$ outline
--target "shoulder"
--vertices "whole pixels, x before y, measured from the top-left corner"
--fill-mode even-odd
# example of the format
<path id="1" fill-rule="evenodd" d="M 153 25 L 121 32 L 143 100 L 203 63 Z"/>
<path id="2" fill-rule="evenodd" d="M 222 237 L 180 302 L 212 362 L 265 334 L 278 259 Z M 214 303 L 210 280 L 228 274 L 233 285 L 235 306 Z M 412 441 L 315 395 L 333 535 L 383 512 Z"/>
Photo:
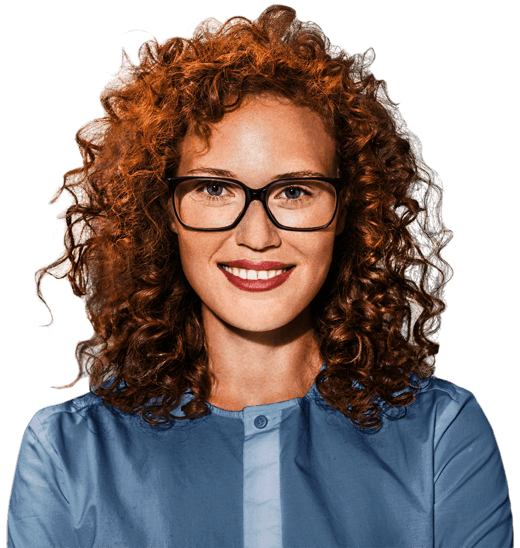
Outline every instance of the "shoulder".
<path id="1" fill-rule="evenodd" d="M 37 438 L 44 445 L 60 446 L 65 447 L 67 441 L 74 439 L 75 444 L 96 443 L 103 443 L 126 431 L 136 435 L 157 434 L 176 423 L 170 423 L 163 428 L 159 426 L 153 427 L 145 421 L 140 413 L 131 414 L 104 403 L 103 398 L 90 392 L 83 395 L 61 403 L 40 409 L 35 413 L 26 429 L 26 436 Z M 193 395 L 186 393 L 171 414 L 183 416 L 181 408 Z M 117 389 L 122 389 L 124 385 L 123 380 Z"/>
<path id="2" fill-rule="evenodd" d="M 379 397 L 378 402 L 385 416 L 389 418 L 402 418 L 404 410 L 407 416 L 410 415 L 417 419 L 427 420 L 433 417 L 456 415 L 459 411 L 471 402 L 476 402 L 475 396 L 468 390 L 448 381 L 432 376 L 425 380 L 421 381 L 418 377 L 414 377 L 414 381 L 419 387 L 415 395 L 415 400 L 405 408 L 400 406 L 392 407 Z M 411 387 L 391 394 L 395 397 L 407 392 L 411 391 Z"/>
<path id="3" fill-rule="evenodd" d="M 27 429 L 44 442 L 49 432 L 53 431 L 65 436 L 68 430 L 76 430 L 91 423 L 98 423 L 100 419 L 107 415 L 107 406 L 104 405 L 102 399 L 90 393 L 83 395 L 61 403 L 43 408 L 36 412 L 29 423 Z"/>
<path id="4" fill-rule="evenodd" d="M 412 417 L 420 418 L 421 422 L 427 422 L 434 433 L 434 445 L 436 448 L 443 438 L 462 441 L 471 438 L 475 439 L 481 437 L 489 441 L 494 439 L 492 428 L 474 394 L 470 391 L 449 381 L 438 378 L 434 376 L 421 383 L 421 388 L 416 395 L 416 401 L 410 405 L 408 410 Z"/>
<path id="5" fill-rule="evenodd" d="M 476 401 L 474 394 L 470 391 L 449 381 L 433 376 L 421 383 L 420 388 L 416 396 L 417 400 L 423 399 L 431 403 L 435 408 L 437 412 L 448 413 L 453 412 L 457 409 L 461 409 L 471 402 Z"/>
<path id="6" fill-rule="evenodd" d="M 433 376 L 421 383 L 421 387 L 419 391 L 416 395 L 418 401 L 424 400 L 434 407 L 437 413 L 453 413 L 467 405 L 470 402 L 476 399 L 472 392 L 447 380 Z"/>
<path id="7" fill-rule="evenodd" d="M 129 422 L 136 419 L 136 416 L 121 411 L 117 408 L 106 405 L 101 398 L 91 391 L 85 394 L 61 403 L 46 407 L 37 411 L 27 427 L 36 434 L 41 434 L 49 429 L 56 428 L 64 432 L 71 428 L 78 430 L 83 425 L 92 430 L 92 426 L 118 421 L 124 421 Z M 101 385 L 106 388 L 112 381 L 114 377 L 111 377 Z M 121 381 L 115 391 L 124 389 L 125 384 Z"/>

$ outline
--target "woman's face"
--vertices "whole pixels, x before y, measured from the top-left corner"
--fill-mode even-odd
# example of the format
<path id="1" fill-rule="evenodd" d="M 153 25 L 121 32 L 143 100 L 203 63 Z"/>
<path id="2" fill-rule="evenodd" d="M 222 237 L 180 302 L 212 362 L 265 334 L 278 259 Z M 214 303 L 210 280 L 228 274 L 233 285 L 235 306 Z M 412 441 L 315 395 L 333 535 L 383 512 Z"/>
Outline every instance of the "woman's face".
<path id="1" fill-rule="evenodd" d="M 203 318 L 213 317 L 241 330 L 259 332 L 270 331 L 285 326 L 306 311 L 326 279 L 331 261 L 335 235 L 340 233 L 344 225 L 343 213 L 340 208 L 333 222 L 325 229 L 307 232 L 289 231 L 277 228 L 269 219 L 260 201 L 253 201 L 239 224 L 234 228 L 226 231 L 206 232 L 186 229 L 175 219 L 172 228 L 177 233 L 183 270 L 190 284 L 202 300 Z M 183 143 L 177 176 L 226 176 L 241 181 L 251 188 L 260 188 L 288 173 L 305 172 L 310 176 L 338 177 L 338 169 L 334 143 L 320 118 L 308 108 L 297 106 L 286 100 L 265 96 L 250 99 L 237 110 L 226 115 L 221 122 L 214 126 L 209 150 L 203 153 L 204 141 L 193 133 L 188 133 Z M 220 265 L 238 260 L 247 260 L 256 263 L 263 261 L 274 261 L 295 266 L 286 281 L 273 289 L 253 292 L 242 289 L 231 283 Z"/>

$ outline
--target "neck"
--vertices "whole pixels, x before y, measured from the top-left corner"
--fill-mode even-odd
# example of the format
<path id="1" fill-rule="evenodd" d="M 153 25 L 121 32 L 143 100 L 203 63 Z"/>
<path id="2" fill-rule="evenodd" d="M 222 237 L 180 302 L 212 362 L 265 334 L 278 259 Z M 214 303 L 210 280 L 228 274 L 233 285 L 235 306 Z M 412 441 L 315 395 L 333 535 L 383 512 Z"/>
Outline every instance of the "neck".
<path id="1" fill-rule="evenodd" d="M 310 316 L 310 306 L 289 324 L 270 331 L 258 332 L 245 331 L 230 325 L 214 315 L 203 304 L 202 308 L 210 370 L 216 379 L 208 402 L 218 407 L 232 411 L 241 410 L 245 407 L 273 403 L 304 396 L 308 392 L 321 368 L 322 363 Z"/>

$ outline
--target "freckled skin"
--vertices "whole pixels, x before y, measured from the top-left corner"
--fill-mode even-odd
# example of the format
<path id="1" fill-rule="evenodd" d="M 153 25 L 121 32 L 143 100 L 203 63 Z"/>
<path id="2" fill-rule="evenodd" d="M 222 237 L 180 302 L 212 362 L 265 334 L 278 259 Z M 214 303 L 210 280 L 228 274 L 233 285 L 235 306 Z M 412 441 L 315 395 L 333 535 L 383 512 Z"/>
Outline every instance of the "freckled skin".
<path id="1" fill-rule="evenodd" d="M 343 212 L 339 209 L 334 221 L 326 229 L 310 232 L 286 231 L 273 226 L 260 201 L 253 201 L 237 228 L 219 232 L 188 231 L 176 219 L 171 226 L 178 236 L 182 266 L 187 279 L 202 301 L 202 311 L 208 346 L 210 365 L 217 379 L 209 402 L 225 409 L 240 410 L 245 406 L 271 403 L 305 395 L 322 365 L 311 327 L 310 304 L 325 281 L 330 266 L 335 236 L 344 229 Z M 318 172 L 327 177 L 337 177 L 338 173 L 334 143 L 320 118 L 308 108 L 297 106 L 287 100 L 263 96 L 249 100 L 236 111 L 228 114 L 213 129 L 209 151 L 203 153 L 204 142 L 193 133 L 188 133 L 183 143 L 177 175 L 213 175 L 203 168 L 227 170 L 251 188 L 261 188 L 283 173 L 307 170 Z M 270 260 L 297 265 L 286 283 L 272 290 L 263 292 L 248 292 L 233 286 L 219 269 L 218 264 L 237 259 Z"/>

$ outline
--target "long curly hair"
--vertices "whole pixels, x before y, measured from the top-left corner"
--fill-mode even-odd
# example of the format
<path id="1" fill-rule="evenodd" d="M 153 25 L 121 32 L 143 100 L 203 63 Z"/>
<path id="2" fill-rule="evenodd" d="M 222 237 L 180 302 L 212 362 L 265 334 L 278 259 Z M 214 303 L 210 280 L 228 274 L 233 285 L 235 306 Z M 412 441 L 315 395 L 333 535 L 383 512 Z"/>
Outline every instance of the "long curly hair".
<path id="1" fill-rule="evenodd" d="M 191 127 L 209 142 L 212 125 L 240 106 L 245 96 L 272 92 L 318 113 L 335 137 L 341 174 L 348 190 L 341 198 L 347 211 L 345 229 L 336 239 L 328 278 L 311 304 L 315 333 L 326 369 L 317 374 L 316 385 L 324 400 L 366 431 L 379 428 L 384 407 L 402 409 L 413 402 L 422 382 L 433 375 L 439 345 L 432 338 L 440 327 L 445 283 L 451 279 L 452 269 L 439 253 L 453 236 L 441 219 L 442 190 L 435 173 L 423 163 L 419 140 L 407 130 L 395 104 L 389 98 L 385 81 L 375 79 L 369 69 L 374 57 L 373 49 L 353 56 L 332 45 L 317 25 L 298 21 L 294 9 L 276 4 L 265 10 L 255 22 L 236 16 L 222 25 L 210 18 L 198 26 L 192 39 L 173 38 L 160 45 L 154 38 L 140 46 L 138 64 L 133 64 L 124 51 L 121 70 L 100 96 L 106 115 L 83 126 L 75 136 L 83 158 L 83 166 L 68 172 L 52 203 L 67 189 L 75 201 L 60 217 L 66 219 L 65 250 L 59 259 L 36 272 L 37 294 L 44 303 L 40 285 L 45 273 L 57 278 L 67 277 L 75 295 L 85 298 L 86 311 L 94 331 L 92 338 L 77 343 L 78 378 L 69 387 L 88 374 L 91 392 L 103 398 L 104 403 L 156 425 L 205 416 L 212 385 L 199 299 L 182 271 L 177 235 L 171 230 L 171 195 L 164 177 L 178 167 L 181 142 Z M 194 397 L 182 406 L 183 417 L 172 413 L 188 390 Z"/>

